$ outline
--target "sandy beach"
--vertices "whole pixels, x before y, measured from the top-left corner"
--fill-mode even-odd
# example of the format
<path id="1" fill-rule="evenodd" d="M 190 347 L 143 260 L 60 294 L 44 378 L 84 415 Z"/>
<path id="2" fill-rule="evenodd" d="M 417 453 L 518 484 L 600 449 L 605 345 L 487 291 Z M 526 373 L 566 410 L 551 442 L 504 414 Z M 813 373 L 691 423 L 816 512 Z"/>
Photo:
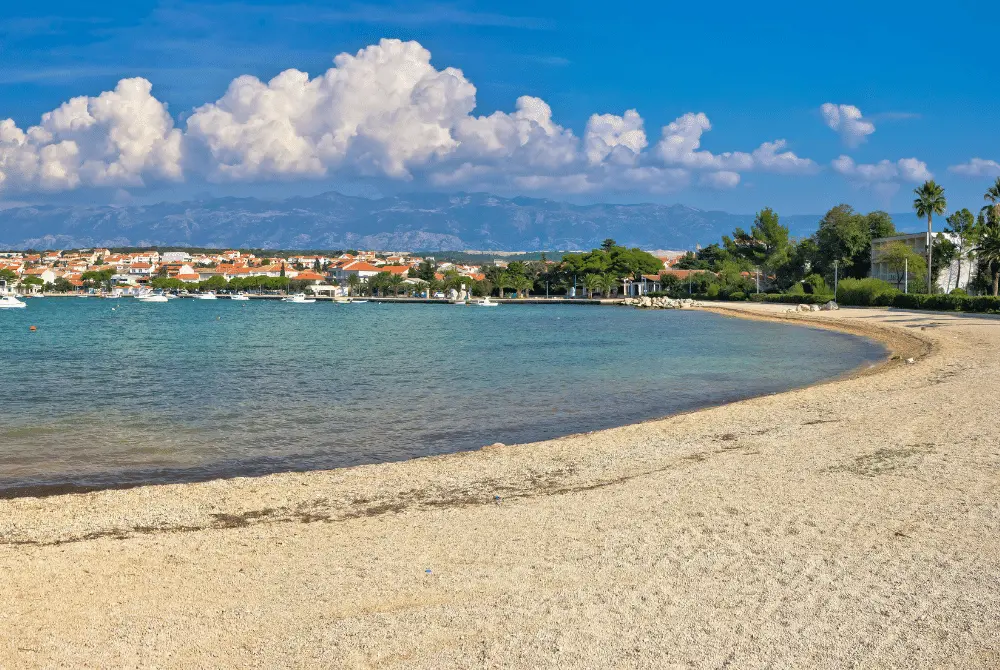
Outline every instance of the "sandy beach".
<path id="1" fill-rule="evenodd" d="M 1000 418 L 995 397 L 1000 378 L 1000 318 L 863 309 L 789 315 L 786 306 L 732 305 L 742 316 L 793 320 L 878 337 L 895 352 L 895 359 L 875 370 L 813 387 L 635 425 L 527 445 L 498 445 L 467 453 L 349 469 L 0 501 L 0 667 L 347 667 L 352 668 L 667 667 L 1000 667 Z"/>

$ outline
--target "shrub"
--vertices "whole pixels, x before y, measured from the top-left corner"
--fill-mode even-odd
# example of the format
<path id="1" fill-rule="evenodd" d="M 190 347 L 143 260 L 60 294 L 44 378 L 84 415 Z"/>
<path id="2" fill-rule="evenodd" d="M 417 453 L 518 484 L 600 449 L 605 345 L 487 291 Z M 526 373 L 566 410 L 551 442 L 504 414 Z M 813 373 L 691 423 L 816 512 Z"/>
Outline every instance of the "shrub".
<path id="1" fill-rule="evenodd" d="M 864 306 L 889 306 L 900 292 L 885 281 L 871 278 L 861 279 L 854 279 L 848 278 L 839 282 L 837 297 L 837 302 L 843 305 Z"/>
<path id="2" fill-rule="evenodd" d="M 747 300 L 747 296 L 744 292 L 740 291 L 736 291 L 729 295 L 728 298 L 729 300 L 738 301 L 743 301 Z"/>
<path id="3" fill-rule="evenodd" d="M 786 292 L 787 295 L 800 296 L 806 295 L 805 287 L 804 289 L 802 282 L 797 282 L 791 286 Z"/>
<path id="4" fill-rule="evenodd" d="M 809 294 L 829 294 L 830 292 L 823 277 L 818 274 L 812 274 L 803 279 L 802 286 L 805 292 Z"/>
<path id="5" fill-rule="evenodd" d="M 764 302 L 788 304 L 823 304 L 835 299 L 832 294 L 825 295 L 791 294 L 787 293 L 785 294 L 750 294 L 749 299 L 754 302 Z"/>
<path id="6" fill-rule="evenodd" d="M 960 288 L 956 288 L 950 291 L 950 295 L 957 296 L 968 296 L 967 290 Z"/>

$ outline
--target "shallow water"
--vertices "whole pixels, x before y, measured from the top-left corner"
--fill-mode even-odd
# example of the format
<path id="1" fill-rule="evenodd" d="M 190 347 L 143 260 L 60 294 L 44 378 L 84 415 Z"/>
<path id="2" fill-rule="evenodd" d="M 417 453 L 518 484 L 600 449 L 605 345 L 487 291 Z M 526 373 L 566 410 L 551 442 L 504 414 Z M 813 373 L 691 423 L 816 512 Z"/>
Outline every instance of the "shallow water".
<path id="1" fill-rule="evenodd" d="M 111 486 L 346 466 L 473 449 L 492 442 L 518 443 L 609 427 L 809 384 L 880 360 L 886 353 L 882 345 L 848 335 L 781 324 L 730 319 L 699 311 L 654 311 L 574 305 L 504 305 L 494 309 L 416 304 L 313 304 L 180 300 L 162 304 L 75 298 L 31 299 L 27 310 L 0 310 L 0 490 L 55 486 Z"/>

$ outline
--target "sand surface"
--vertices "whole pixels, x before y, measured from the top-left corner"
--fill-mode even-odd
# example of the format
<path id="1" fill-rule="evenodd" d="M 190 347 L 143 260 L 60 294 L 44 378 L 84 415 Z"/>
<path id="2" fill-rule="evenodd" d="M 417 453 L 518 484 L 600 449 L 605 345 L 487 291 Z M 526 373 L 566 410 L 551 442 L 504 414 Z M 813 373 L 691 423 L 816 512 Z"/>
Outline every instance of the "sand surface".
<path id="1" fill-rule="evenodd" d="M 880 310 L 843 310 L 797 317 L 879 335 L 913 364 L 893 360 L 876 373 L 633 426 L 545 442 L 343 470 L 0 501 L 0 667 L 562 667 L 981 667 L 1000 668 L 1000 319 Z M 784 308 L 757 305 L 734 309 L 787 318 Z"/>

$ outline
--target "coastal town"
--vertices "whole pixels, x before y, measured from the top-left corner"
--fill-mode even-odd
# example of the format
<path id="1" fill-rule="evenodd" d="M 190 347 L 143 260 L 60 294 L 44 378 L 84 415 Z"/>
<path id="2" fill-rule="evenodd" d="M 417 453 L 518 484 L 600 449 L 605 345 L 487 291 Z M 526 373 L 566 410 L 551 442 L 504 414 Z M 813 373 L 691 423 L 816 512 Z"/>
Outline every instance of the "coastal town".
<path id="1" fill-rule="evenodd" d="M 115 290 L 121 295 L 139 294 L 153 290 L 180 292 L 211 291 L 299 291 L 332 297 L 365 294 L 445 298 L 447 293 L 465 290 L 470 295 L 486 295 L 511 289 L 513 297 L 527 297 L 549 278 L 548 292 L 579 296 L 632 294 L 637 295 L 660 289 L 661 278 L 665 273 L 684 280 L 692 271 L 672 267 L 683 255 L 683 251 L 656 256 L 643 252 L 644 269 L 635 276 L 589 279 L 592 273 L 578 275 L 576 282 L 559 281 L 554 275 L 562 263 L 545 258 L 529 261 L 493 259 L 486 263 L 462 263 L 409 252 L 348 251 L 332 253 L 293 253 L 269 256 L 241 250 L 199 251 L 160 251 L 156 249 L 117 252 L 107 248 L 34 252 L 14 251 L 0 252 L 0 281 L 25 296 L 69 294 L 98 295 Z"/>

